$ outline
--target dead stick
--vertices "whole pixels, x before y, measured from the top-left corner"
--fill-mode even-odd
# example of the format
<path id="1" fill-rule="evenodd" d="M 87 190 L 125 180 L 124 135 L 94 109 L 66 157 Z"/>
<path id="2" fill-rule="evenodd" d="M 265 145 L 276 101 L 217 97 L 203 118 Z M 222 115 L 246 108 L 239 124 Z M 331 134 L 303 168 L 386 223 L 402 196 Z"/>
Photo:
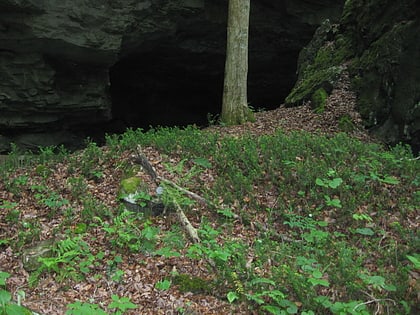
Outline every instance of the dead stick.
<path id="1" fill-rule="evenodd" d="M 157 174 L 153 167 L 147 159 L 141 152 L 141 147 L 138 146 L 137 150 L 137 154 L 133 159 L 135 163 L 140 164 L 153 180 L 158 184 L 157 181 L 162 181 L 174 187 L 180 191 L 186 194 L 192 198 L 198 201 L 200 204 L 205 205 L 209 205 L 210 203 L 204 198 L 195 193 L 190 191 L 163 177 L 157 175 Z"/>
<path id="2" fill-rule="evenodd" d="M 194 243 L 199 243 L 200 239 L 197 231 L 192 225 L 175 199 L 173 199 L 173 201 L 176 207 L 176 213 L 181 223 Z"/>
<path id="3" fill-rule="evenodd" d="M 173 182 L 162 177 L 157 175 L 156 171 L 154 169 L 145 156 L 141 152 L 141 148 L 142 147 L 138 146 L 137 151 L 137 156 L 133 158 L 135 162 L 143 166 L 143 167 L 152 179 L 158 184 L 158 181 L 162 181 L 171 185 L 177 189 L 195 199 L 203 204 L 208 204 L 206 200 L 198 195 L 183 188 L 179 186 Z M 182 225 L 185 229 L 192 240 L 196 243 L 201 242 L 197 231 L 192 225 L 179 205 L 174 198 L 172 198 L 174 203 L 176 207 L 176 213 Z"/>
<path id="4" fill-rule="evenodd" d="M 160 176 L 157 176 L 157 179 L 171 185 L 172 186 L 178 190 L 184 193 L 192 198 L 196 200 L 201 204 L 204 205 L 208 205 L 209 203 L 207 200 L 197 194 L 186 189 L 181 187 L 175 183 L 171 181 Z"/>

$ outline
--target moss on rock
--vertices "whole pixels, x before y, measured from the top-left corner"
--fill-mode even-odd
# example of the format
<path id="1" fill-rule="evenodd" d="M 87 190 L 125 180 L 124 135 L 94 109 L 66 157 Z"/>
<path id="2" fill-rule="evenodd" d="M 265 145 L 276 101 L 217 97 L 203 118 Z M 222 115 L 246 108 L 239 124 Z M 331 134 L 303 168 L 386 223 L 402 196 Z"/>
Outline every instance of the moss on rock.
<path id="1" fill-rule="evenodd" d="M 311 99 L 312 107 L 317 113 L 321 113 L 324 112 L 325 108 L 326 101 L 328 97 L 328 93 L 323 88 L 319 88 L 313 93 Z"/>
<path id="2" fill-rule="evenodd" d="M 301 53 L 299 57 L 299 75 L 297 83 L 285 100 L 287 106 L 294 106 L 302 104 L 305 101 L 309 100 L 316 90 L 322 88 L 329 94 L 344 69 L 342 65 L 353 53 L 349 46 L 349 41 L 342 36 L 336 36 L 337 29 L 337 25 L 331 25 L 327 19 L 317 32 L 317 36 L 311 42 Z"/>
<path id="3" fill-rule="evenodd" d="M 179 291 L 183 293 L 187 292 L 198 293 L 208 293 L 212 291 L 212 283 L 207 280 L 197 277 L 184 274 L 178 274 L 180 275 L 175 275 L 173 279 L 173 283 L 178 286 Z"/>
<path id="4" fill-rule="evenodd" d="M 133 176 L 122 180 L 120 184 L 119 196 L 121 197 L 127 195 L 134 194 L 141 190 L 142 184 L 142 180 L 138 177 Z"/>
<path id="5" fill-rule="evenodd" d="M 318 89 L 322 88 L 328 93 L 334 87 L 341 72 L 346 66 L 349 71 L 353 89 L 357 96 L 357 108 L 363 118 L 365 125 L 382 138 L 387 144 L 403 141 L 414 144 L 415 135 L 420 133 L 419 123 L 420 119 L 419 111 L 415 109 L 420 100 L 420 22 L 416 0 L 403 0 L 399 2 L 388 0 L 346 0 L 340 23 L 336 25 L 325 22 L 317 31 L 313 39 L 301 52 L 298 62 L 298 80 L 285 101 L 287 106 L 300 105 L 314 97 Z"/>
<path id="6" fill-rule="evenodd" d="M 53 249 L 55 240 L 53 239 L 49 239 L 47 240 L 41 241 L 30 247 L 26 248 L 22 251 L 22 260 L 23 266 L 26 271 L 34 271 L 42 266 L 42 262 L 38 259 L 43 258 L 52 257 L 53 253 Z"/>
<path id="7" fill-rule="evenodd" d="M 413 58 L 419 52 L 410 51 L 410 44 L 419 36 L 415 33 L 419 31 L 414 25 L 414 22 L 403 22 L 405 23 L 393 25 L 393 28 L 372 43 L 354 63 L 350 70 L 353 74 L 353 86 L 358 95 L 358 108 L 368 127 L 384 123 L 391 114 L 394 120 L 402 122 L 410 118 L 407 114 L 420 95 L 420 90 L 414 86 L 420 81 L 420 74 L 418 70 L 420 66 L 419 58 Z M 406 65 L 407 61 L 410 65 Z"/>

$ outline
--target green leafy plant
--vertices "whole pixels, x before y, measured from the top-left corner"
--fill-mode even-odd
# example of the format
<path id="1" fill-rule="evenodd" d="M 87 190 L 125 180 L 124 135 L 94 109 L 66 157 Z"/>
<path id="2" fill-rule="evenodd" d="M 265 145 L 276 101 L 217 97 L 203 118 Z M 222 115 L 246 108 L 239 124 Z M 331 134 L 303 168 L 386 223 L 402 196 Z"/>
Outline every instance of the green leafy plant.
<path id="1" fill-rule="evenodd" d="M 93 315 L 91 314 L 100 315 L 109 315 L 104 311 L 96 304 L 86 303 L 78 301 L 74 302 L 67 305 L 66 315 Z"/>
<path id="2" fill-rule="evenodd" d="M 69 278 L 79 280 L 84 277 L 82 276 L 90 270 L 86 267 L 91 264 L 94 258 L 87 243 L 83 241 L 81 237 L 75 237 L 71 238 L 69 237 L 55 243 L 53 247 L 53 255 L 49 257 L 39 257 L 38 260 L 42 265 L 30 275 L 30 285 L 32 286 L 36 285 L 40 275 L 45 272 L 52 272 L 56 274 L 57 279 L 62 280 Z"/>
<path id="3" fill-rule="evenodd" d="M 106 315 L 110 314 L 115 315 L 120 315 L 124 314 L 127 310 L 132 309 L 136 309 L 137 305 L 131 302 L 129 297 L 120 297 L 114 294 L 111 297 L 112 301 L 109 304 L 107 308 L 111 310 L 116 308 L 115 312 L 109 313 L 106 312 L 102 309 L 96 304 L 89 303 L 77 301 L 73 303 L 67 305 L 66 315 Z"/>
<path id="4" fill-rule="evenodd" d="M 343 134 L 325 136 L 303 132 L 285 132 L 281 130 L 269 135 L 257 136 L 248 133 L 233 136 L 191 127 L 181 128 L 157 128 L 146 132 L 130 129 L 124 134 L 107 136 L 108 147 L 102 148 L 90 141 L 85 150 L 66 156 L 68 180 L 63 190 L 55 188 L 47 179 L 56 166 L 50 163 L 56 150 L 45 149 L 41 157 L 14 152 L 20 162 L 1 167 L 2 185 L 14 198 L 3 204 L 2 220 L 13 227 L 0 242 L 0 247 L 11 246 L 14 250 L 40 239 L 48 220 L 48 214 L 53 214 L 72 242 L 55 244 L 52 256 L 42 259 L 42 272 L 50 272 L 58 282 L 67 279 L 81 281 L 85 278 L 106 279 L 110 284 L 122 286 L 130 275 L 122 261 L 135 254 L 139 257 L 147 256 L 147 260 L 137 262 L 141 266 L 155 260 L 177 262 L 178 256 L 194 260 L 185 266 L 185 274 L 161 275 L 154 287 L 159 290 L 171 290 L 173 285 L 178 291 L 226 297 L 234 314 L 237 308 L 255 313 L 274 314 L 371 314 L 382 308 L 391 314 L 410 314 L 416 298 L 411 276 L 419 267 L 419 258 L 416 252 L 418 239 L 413 227 L 419 201 L 420 171 L 419 164 L 406 147 L 398 146 L 389 150 L 372 143 L 367 144 Z M 163 182 L 161 200 L 169 209 L 178 205 L 198 228 L 201 242 L 196 244 L 187 243 L 182 227 L 174 222 L 171 211 L 163 221 L 161 217 L 146 219 L 144 215 L 108 205 L 92 187 L 106 179 L 103 174 L 125 178 L 127 174 L 135 175 L 141 170 L 125 158 L 138 144 L 159 153 L 174 182 L 205 197 L 214 205 L 201 209 L 188 195 Z M 69 305 L 67 314 L 96 314 L 128 312 L 134 305 L 127 299 L 114 296 L 108 306 L 77 302 Z M 29 216 L 22 195 L 37 199 L 37 216 Z M 188 274 L 188 269 L 196 263 L 207 267 L 207 271 L 200 268 L 198 277 Z M 87 238 L 99 247 L 96 255 L 83 243 Z M 138 204 L 148 204 L 151 196 L 146 192 L 138 197 Z M 13 305 L 12 298 L 6 295 L 2 301 Z M 180 307 L 179 312 L 189 313 L 189 307 Z M 14 172 L 14 166 L 27 168 L 23 171 Z"/>
<path id="5" fill-rule="evenodd" d="M 110 237 L 110 241 L 112 246 L 121 250 L 128 249 L 131 251 L 136 252 L 140 250 L 147 251 L 152 251 L 155 247 L 156 242 L 159 229 L 153 226 L 151 221 L 147 220 L 143 222 L 143 229 L 139 228 L 140 223 L 135 213 L 125 210 L 123 210 L 119 215 L 115 217 L 112 223 L 113 224 L 104 222 L 99 218 L 95 218 L 102 223 L 101 224 L 104 230 Z"/>
<path id="6" fill-rule="evenodd" d="M 113 314 L 118 315 L 124 314 L 123 313 L 127 310 L 132 309 L 136 309 L 137 305 L 131 302 L 129 297 L 120 297 L 114 294 L 111 296 L 112 300 L 112 301 L 108 306 L 109 309 L 116 309 L 115 313 Z"/>
<path id="7" fill-rule="evenodd" d="M 168 290 L 171 286 L 171 281 L 167 279 L 163 279 L 165 280 L 161 280 L 157 282 L 156 281 L 155 288 L 156 288 L 163 291 Z"/>
<path id="8" fill-rule="evenodd" d="M 386 280 L 383 276 L 373 275 L 373 276 L 361 273 L 359 276 L 365 284 L 372 287 L 372 289 L 376 290 L 380 290 L 395 291 L 396 289 L 395 285 L 386 284 Z"/>
<path id="9" fill-rule="evenodd" d="M 406 256 L 413 265 L 414 269 L 420 269 L 420 255 L 418 254 L 416 255 L 408 255 Z"/>
<path id="10" fill-rule="evenodd" d="M 22 188 L 28 184 L 29 178 L 27 175 L 19 175 L 19 176 L 9 179 L 5 182 L 5 187 L 8 191 L 17 196 L 20 196 Z"/>
<path id="11" fill-rule="evenodd" d="M 10 276 L 10 274 L 6 272 L 0 271 L 0 315 L 31 315 L 32 313 L 30 310 L 20 305 L 20 302 L 16 303 L 12 301 L 12 296 L 9 291 L 6 290 L 6 281 Z"/>
<path id="12" fill-rule="evenodd" d="M 15 224 L 19 222 L 20 212 L 16 207 L 19 204 L 15 202 L 6 201 L 2 201 L 2 204 L 0 205 L 0 209 L 3 210 L 7 211 L 6 220 L 10 223 L 15 223 Z"/>

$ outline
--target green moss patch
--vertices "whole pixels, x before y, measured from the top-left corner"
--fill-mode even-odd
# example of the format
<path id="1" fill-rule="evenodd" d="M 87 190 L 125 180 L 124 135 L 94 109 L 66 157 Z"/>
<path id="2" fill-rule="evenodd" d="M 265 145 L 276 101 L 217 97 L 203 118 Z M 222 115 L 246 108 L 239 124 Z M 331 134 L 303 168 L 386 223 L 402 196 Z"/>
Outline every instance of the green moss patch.
<path id="1" fill-rule="evenodd" d="M 342 64 L 354 54 L 350 48 L 350 41 L 342 36 L 337 36 L 336 40 L 323 42 L 321 47 L 319 47 L 315 55 L 308 55 L 306 58 L 304 50 L 299 62 L 308 66 L 304 67 L 299 67 L 301 71 L 300 78 L 291 92 L 287 97 L 285 101 L 287 105 L 292 106 L 298 105 L 311 98 L 311 97 L 318 89 L 323 88 L 325 91 L 330 92 L 335 84 L 344 68 Z"/>
<path id="2" fill-rule="evenodd" d="M 312 104 L 312 108 L 317 112 L 315 113 L 321 113 L 325 111 L 325 107 L 326 101 L 328 97 L 328 93 L 322 88 L 318 88 L 312 95 L 311 100 Z"/>
<path id="3" fill-rule="evenodd" d="M 132 177 L 124 179 L 123 179 L 120 184 L 120 190 L 119 194 L 120 196 L 123 195 L 134 194 L 139 191 L 142 185 L 142 180 L 138 177 Z"/>
<path id="4" fill-rule="evenodd" d="M 187 292 L 198 293 L 208 293 L 212 292 L 213 288 L 212 283 L 207 280 L 197 277 L 184 274 L 180 274 L 173 277 L 173 283 L 178 286 L 179 291 L 183 293 Z"/>

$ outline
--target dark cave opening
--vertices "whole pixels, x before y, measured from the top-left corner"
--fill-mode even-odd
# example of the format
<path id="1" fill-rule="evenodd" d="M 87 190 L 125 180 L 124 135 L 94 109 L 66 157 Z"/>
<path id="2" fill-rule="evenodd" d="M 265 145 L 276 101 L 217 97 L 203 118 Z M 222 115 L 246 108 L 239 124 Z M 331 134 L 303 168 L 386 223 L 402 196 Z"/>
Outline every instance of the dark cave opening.
<path id="1" fill-rule="evenodd" d="M 208 124 L 208 117 L 217 115 L 221 110 L 221 102 L 223 82 L 223 59 L 217 56 L 205 54 L 190 55 L 174 54 L 143 53 L 139 54 L 133 54 L 121 60 L 110 69 L 110 90 L 112 102 L 112 118 L 128 127 L 148 129 L 149 127 L 164 126 L 185 126 L 191 124 L 202 126 Z"/>
<path id="2" fill-rule="evenodd" d="M 193 53 L 180 50 L 176 51 L 172 49 L 159 49 L 152 52 L 131 54 L 118 61 L 110 70 L 110 91 L 112 102 L 112 118 L 125 128 L 141 128 L 146 130 L 150 127 L 165 126 L 183 126 L 194 124 L 200 127 L 208 126 L 210 120 L 216 119 L 221 111 L 225 56 L 220 54 L 200 53 Z M 281 104 L 295 82 L 295 66 L 298 52 L 293 52 L 289 57 L 280 56 L 263 60 L 254 57 L 251 51 L 249 63 L 248 86 L 248 102 L 255 110 L 264 109 L 268 110 L 276 108 Z"/>

